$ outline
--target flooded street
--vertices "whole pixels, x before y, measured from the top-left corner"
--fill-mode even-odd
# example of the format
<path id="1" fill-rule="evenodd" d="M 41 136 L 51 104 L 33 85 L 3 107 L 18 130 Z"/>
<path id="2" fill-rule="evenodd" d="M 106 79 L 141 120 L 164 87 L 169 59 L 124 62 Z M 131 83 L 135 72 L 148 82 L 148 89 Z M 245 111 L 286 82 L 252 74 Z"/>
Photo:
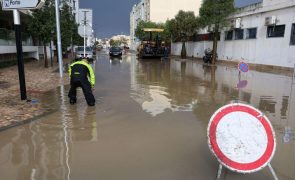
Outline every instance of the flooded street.
<path id="1" fill-rule="evenodd" d="M 292 85 L 292 77 L 280 74 L 252 71 L 239 77 L 237 68 L 224 66 L 209 66 L 197 61 L 168 60 L 164 61 L 156 60 L 150 60 L 138 61 L 135 55 L 127 55 L 120 59 L 109 59 L 109 55 L 102 53 L 97 54 L 97 60 L 93 65 L 96 76 L 96 83 L 94 94 L 97 102 L 95 107 L 88 107 L 80 90 L 78 94 L 78 104 L 70 105 L 67 95 L 69 86 L 59 88 L 47 93 L 40 101 L 52 106 L 52 112 L 30 123 L 0 132 L 0 179 L 7 180 L 39 179 L 46 180 L 137 180 L 208 180 L 215 179 L 219 161 L 210 152 L 207 142 L 207 126 L 210 118 L 217 109 L 233 101 L 248 103 L 264 112 L 271 122 L 276 132 L 277 151 L 271 163 L 280 180 L 295 180 L 294 164 L 295 160 L 295 84 Z M 273 179 L 270 170 L 266 168 L 253 174 L 242 175 L 226 170 L 222 178 L 229 180 L 239 179 L 244 180 L 252 179 L 259 180 Z"/>

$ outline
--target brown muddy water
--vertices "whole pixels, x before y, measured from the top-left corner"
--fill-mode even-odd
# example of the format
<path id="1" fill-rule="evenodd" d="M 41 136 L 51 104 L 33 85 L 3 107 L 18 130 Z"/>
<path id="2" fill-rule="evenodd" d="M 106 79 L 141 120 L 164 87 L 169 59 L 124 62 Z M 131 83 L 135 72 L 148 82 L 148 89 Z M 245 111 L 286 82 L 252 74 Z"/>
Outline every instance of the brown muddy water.
<path id="1" fill-rule="evenodd" d="M 110 59 L 106 54 L 100 53 L 94 65 L 97 81 L 94 93 L 97 100 L 96 108 L 87 106 L 81 91 L 79 91 L 78 103 L 74 106 L 70 105 L 67 97 L 68 87 L 62 87 L 50 92 L 39 101 L 51 105 L 55 111 L 29 124 L 13 128 L 0 132 L 0 179 L 7 180 L 109 180 L 210 180 L 215 179 L 218 163 L 215 157 L 210 153 L 207 143 L 206 129 L 211 115 L 220 107 L 234 101 L 241 101 L 257 107 L 267 115 L 273 124 L 277 138 L 277 151 L 271 163 L 280 179 L 287 180 L 295 179 L 295 117 L 295 90 L 292 90 L 292 77 L 271 73 L 252 71 L 239 77 L 237 69 L 225 66 L 212 67 L 191 60 L 185 61 L 176 60 L 166 61 L 151 60 L 137 61 L 135 56 L 131 55 L 125 56 L 121 59 Z M 266 168 L 256 173 L 243 175 L 226 170 L 222 177 L 228 180 L 238 179 L 245 180 L 251 179 L 260 180 L 272 179 L 271 172 Z"/>

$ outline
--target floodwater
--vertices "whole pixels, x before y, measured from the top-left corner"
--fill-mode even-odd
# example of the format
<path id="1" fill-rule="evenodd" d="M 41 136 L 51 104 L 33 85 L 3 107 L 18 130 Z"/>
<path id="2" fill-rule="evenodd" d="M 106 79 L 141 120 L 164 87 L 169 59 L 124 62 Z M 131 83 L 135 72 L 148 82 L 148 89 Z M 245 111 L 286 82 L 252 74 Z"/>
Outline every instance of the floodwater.
<path id="1" fill-rule="evenodd" d="M 137 61 L 136 56 L 132 55 L 125 56 L 121 59 L 110 59 L 105 53 L 99 53 L 94 66 L 97 81 L 94 93 L 97 101 L 95 108 L 87 106 L 81 91 L 76 105 L 70 105 L 67 96 L 68 86 L 59 88 L 46 94 L 40 101 L 52 106 L 53 112 L 30 123 L 0 132 L 0 179 L 7 180 L 21 180 L 25 179 L 38 180 L 141 180 L 209 180 L 215 179 L 218 166 L 218 162 L 209 149 L 207 143 L 207 125 L 212 114 L 220 107 L 234 101 L 248 103 L 264 112 L 271 122 L 276 132 L 277 151 L 271 163 L 280 179 L 285 180 L 295 179 L 294 163 L 295 159 L 295 89 L 295 84 L 292 85 L 292 77 L 280 74 L 252 71 L 239 77 L 237 69 L 233 67 L 221 66 L 214 67 L 205 65 L 199 62 L 189 60 L 185 61 L 177 60 L 165 61 L 153 60 Z M 260 180 L 273 179 L 268 167 L 255 173 L 243 175 L 226 170 L 222 174 L 223 179 L 231 180 L 236 179 L 246 180 L 251 179 Z"/>

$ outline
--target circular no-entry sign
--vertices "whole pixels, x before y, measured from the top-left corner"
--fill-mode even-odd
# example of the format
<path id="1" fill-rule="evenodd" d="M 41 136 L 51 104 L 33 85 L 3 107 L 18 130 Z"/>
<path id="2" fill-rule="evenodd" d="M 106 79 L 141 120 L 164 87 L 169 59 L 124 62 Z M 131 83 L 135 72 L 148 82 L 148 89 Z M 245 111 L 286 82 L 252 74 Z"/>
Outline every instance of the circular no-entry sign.
<path id="1" fill-rule="evenodd" d="M 268 119 L 260 111 L 253 107 L 248 105 L 238 103 L 234 103 L 222 107 L 214 113 L 210 120 L 207 131 L 209 148 L 222 165 L 233 171 L 243 173 L 248 173 L 255 172 L 263 168 L 270 163 L 271 160 L 274 155 L 276 147 L 275 136 L 272 126 Z"/>
<path id="2" fill-rule="evenodd" d="M 245 73 L 249 71 L 249 65 L 248 64 L 244 62 L 241 62 L 238 64 L 238 68 L 240 72 L 244 72 Z"/>

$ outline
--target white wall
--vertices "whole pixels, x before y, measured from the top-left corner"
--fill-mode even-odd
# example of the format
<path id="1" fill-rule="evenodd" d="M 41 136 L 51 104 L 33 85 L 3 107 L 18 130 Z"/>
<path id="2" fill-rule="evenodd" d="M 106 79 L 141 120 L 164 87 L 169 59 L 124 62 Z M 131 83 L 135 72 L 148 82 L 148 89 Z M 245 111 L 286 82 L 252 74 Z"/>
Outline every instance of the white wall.
<path id="1" fill-rule="evenodd" d="M 218 56 L 220 60 L 238 61 L 243 60 L 249 63 L 279 66 L 286 67 L 294 67 L 295 59 L 295 45 L 291 46 L 290 43 L 292 24 L 295 23 L 295 6 L 291 7 L 274 11 L 262 13 L 241 17 L 242 21 L 242 29 L 257 27 L 257 39 L 245 39 L 245 34 L 243 40 L 236 40 L 224 41 L 225 32 L 221 32 L 221 41 L 218 42 Z M 278 20 L 277 25 L 285 25 L 285 33 L 284 37 L 267 38 L 267 26 L 264 26 L 265 18 L 271 16 L 276 16 Z M 208 47 L 212 48 L 212 42 L 192 42 L 187 44 L 187 52 L 188 56 L 194 55 L 195 57 L 199 57 L 201 58 L 204 54 L 204 50 Z M 172 54 L 176 55 L 180 55 L 181 43 L 173 43 L 172 46 Z"/>
<path id="2" fill-rule="evenodd" d="M 39 60 L 39 53 L 38 46 L 23 46 L 23 52 L 28 52 L 30 57 L 34 58 L 38 60 Z M 0 46 L 0 54 L 12 54 L 16 53 L 16 46 Z"/>

